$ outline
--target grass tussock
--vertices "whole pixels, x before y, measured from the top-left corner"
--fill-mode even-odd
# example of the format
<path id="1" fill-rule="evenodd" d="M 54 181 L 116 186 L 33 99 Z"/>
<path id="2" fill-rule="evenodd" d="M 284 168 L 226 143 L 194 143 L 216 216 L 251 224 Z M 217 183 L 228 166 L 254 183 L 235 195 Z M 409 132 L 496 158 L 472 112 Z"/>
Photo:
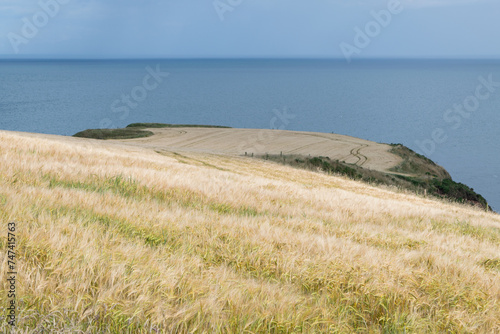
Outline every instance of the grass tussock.
<path id="1" fill-rule="evenodd" d="M 466 206 L 390 191 L 340 177 L 326 175 L 252 159 L 185 152 L 180 163 L 178 154 L 143 150 L 131 151 L 104 143 L 41 139 L 0 132 L 0 220 L 5 234 L 7 222 L 17 221 L 18 303 L 18 333 L 58 332 L 107 333 L 492 333 L 500 331 L 500 219 L 498 215 Z M 0 244 L 0 332 L 10 331 L 4 317 L 7 304 L 6 261 L 7 245 L 2 235 Z"/>

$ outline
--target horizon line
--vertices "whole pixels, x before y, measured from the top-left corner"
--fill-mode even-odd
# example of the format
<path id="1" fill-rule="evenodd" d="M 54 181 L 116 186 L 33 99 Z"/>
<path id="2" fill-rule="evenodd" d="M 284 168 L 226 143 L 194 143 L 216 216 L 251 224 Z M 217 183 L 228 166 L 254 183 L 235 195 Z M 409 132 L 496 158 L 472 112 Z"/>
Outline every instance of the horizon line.
<path id="1" fill-rule="evenodd" d="M 95 60 L 99 61 L 110 60 L 110 61 L 117 60 L 312 60 L 335 61 L 346 61 L 346 59 L 342 57 L 69 57 L 47 56 L 38 56 L 12 57 L 5 55 L 0 55 L 0 60 L 15 61 L 42 60 Z M 357 58 L 354 58 L 350 61 L 383 60 L 418 60 L 422 61 L 429 60 L 483 60 L 500 61 L 500 57 L 361 57 Z"/>

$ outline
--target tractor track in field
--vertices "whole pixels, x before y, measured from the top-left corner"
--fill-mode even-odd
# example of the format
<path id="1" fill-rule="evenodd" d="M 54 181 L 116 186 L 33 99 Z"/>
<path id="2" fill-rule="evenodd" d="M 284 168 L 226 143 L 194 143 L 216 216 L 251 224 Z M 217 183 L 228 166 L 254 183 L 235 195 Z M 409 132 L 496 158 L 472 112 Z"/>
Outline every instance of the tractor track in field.
<path id="1" fill-rule="evenodd" d="M 368 158 L 364 155 L 359 152 L 364 148 L 368 147 L 369 146 L 365 144 L 361 144 L 361 146 L 354 148 L 350 151 L 351 155 L 357 158 L 359 160 L 353 164 L 360 166 L 364 165 L 368 160 Z"/>

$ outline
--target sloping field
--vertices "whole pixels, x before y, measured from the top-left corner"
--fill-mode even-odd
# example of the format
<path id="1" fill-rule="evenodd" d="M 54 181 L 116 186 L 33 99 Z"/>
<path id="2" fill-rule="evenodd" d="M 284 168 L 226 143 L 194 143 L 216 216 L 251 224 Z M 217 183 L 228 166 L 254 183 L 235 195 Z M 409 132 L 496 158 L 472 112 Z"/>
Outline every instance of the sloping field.
<path id="1" fill-rule="evenodd" d="M 416 333 L 500 333 L 500 219 L 498 215 L 459 205 L 440 202 L 370 186 L 345 179 L 283 166 L 249 158 L 178 150 L 174 153 L 110 142 L 42 135 L 0 132 L 0 316 L 4 315 L 9 302 L 7 295 L 7 222 L 16 222 L 18 333 Z M 0 332 L 8 332 L 10 328 L 1 317 Z"/>
<path id="2" fill-rule="evenodd" d="M 327 156 L 334 160 L 339 160 L 376 170 L 385 171 L 399 164 L 402 160 L 396 155 L 389 153 L 391 146 L 343 135 L 322 133 L 264 129 L 204 128 L 173 128 L 145 129 L 156 134 L 151 137 L 128 140 L 121 142 L 150 148 L 211 153 L 222 153 L 234 155 L 255 154 L 298 154 L 316 156 Z"/>

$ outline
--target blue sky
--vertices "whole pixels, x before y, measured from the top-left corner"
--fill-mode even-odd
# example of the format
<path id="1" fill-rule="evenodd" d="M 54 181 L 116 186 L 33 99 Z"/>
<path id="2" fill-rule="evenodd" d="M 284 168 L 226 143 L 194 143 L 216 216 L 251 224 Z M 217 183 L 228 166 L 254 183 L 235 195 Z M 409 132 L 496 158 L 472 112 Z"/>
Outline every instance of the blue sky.
<path id="1" fill-rule="evenodd" d="M 351 45 L 358 50 L 352 57 L 419 57 L 500 58 L 500 0 L 400 0 L 399 13 L 390 15 L 390 22 L 384 26 L 374 20 L 373 12 L 388 11 L 389 3 L 393 4 L 399 0 L 381 1 L 375 0 L 215 0 L 82 0 L 0 0 L 0 55 L 10 57 L 75 57 L 79 58 L 192 57 L 303 57 L 339 58 L 345 57 L 340 45 Z M 371 21 L 375 22 L 369 44 L 357 48 L 355 41 L 357 26 L 363 33 Z"/>

